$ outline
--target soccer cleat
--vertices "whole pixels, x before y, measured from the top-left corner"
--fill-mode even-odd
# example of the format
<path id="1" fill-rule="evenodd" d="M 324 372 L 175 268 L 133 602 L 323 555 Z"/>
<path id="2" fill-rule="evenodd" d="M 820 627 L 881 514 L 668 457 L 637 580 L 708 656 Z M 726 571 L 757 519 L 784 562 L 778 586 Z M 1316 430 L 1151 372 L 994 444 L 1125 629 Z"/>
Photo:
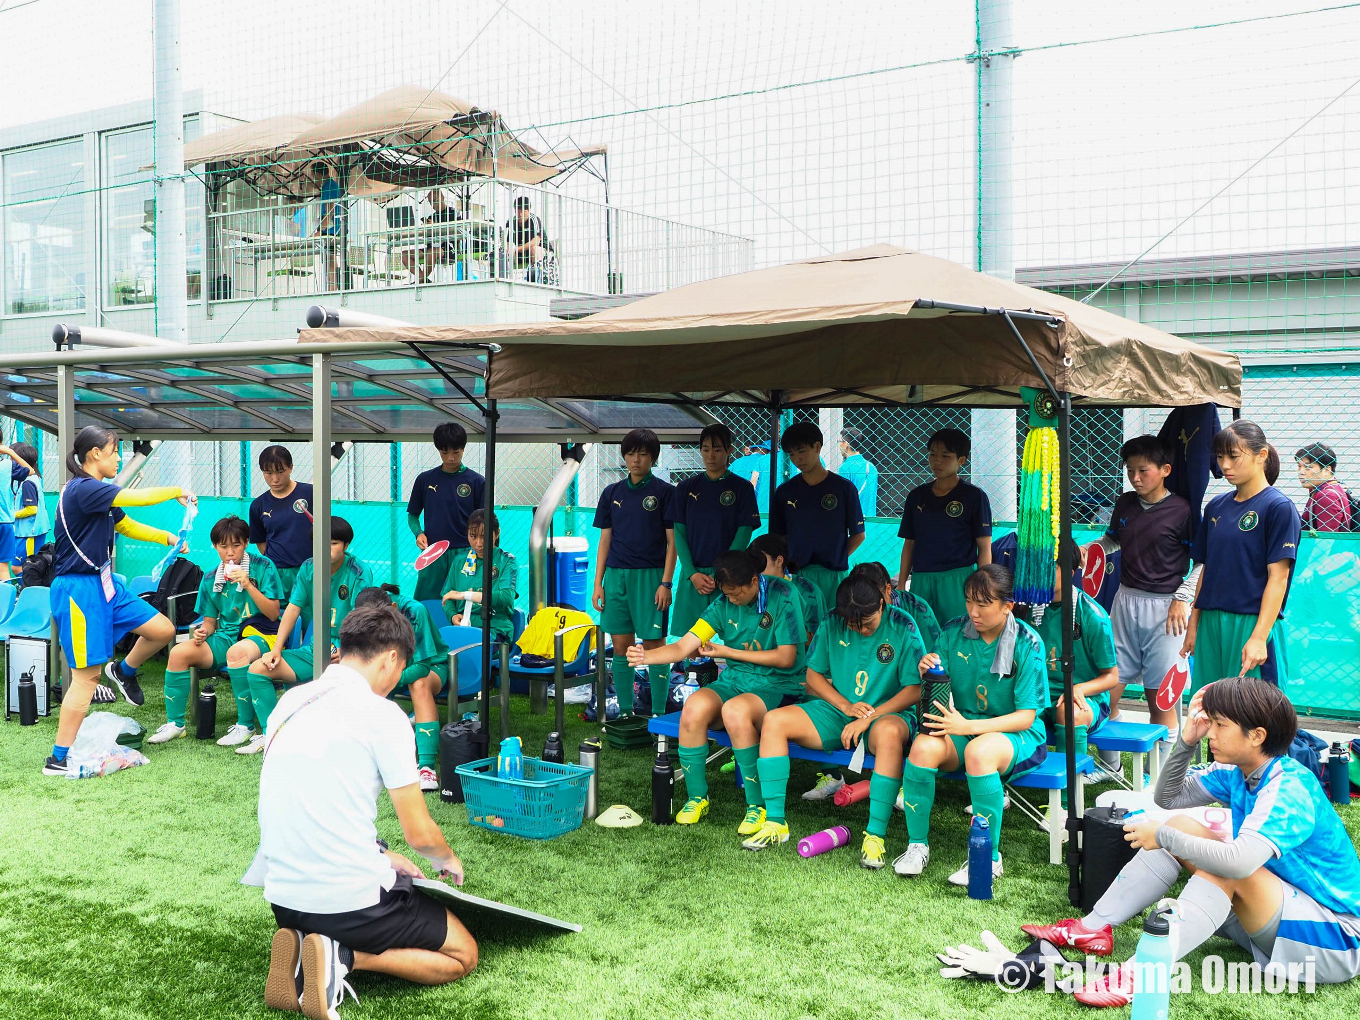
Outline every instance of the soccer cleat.
<path id="1" fill-rule="evenodd" d="M 239 755 L 251 755 L 262 752 L 265 747 L 265 735 L 261 733 L 253 736 L 245 743 L 235 748 L 235 753 Z"/>
<path id="2" fill-rule="evenodd" d="M 710 807 L 709 799 L 690 797 L 676 815 L 676 823 L 684 825 L 695 824 L 708 814 Z"/>
<path id="3" fill-rule="evenodd" d="M 439 789 L 439 782 L 435 769 L 429 766 L 422 766 L 418 769 L 420 786 L 422 792 L 429 792 Z"/>
<path id="4" fill-rule="evenodd" d="M 1109 956 L 1113 951 L 1113 936 L 1111 926 L 1107 925 L 1094 931 L 1088 931 L 1081 925 L 1079 920 L 1070 918 L 1061 920 L 1051 925 L 1022 925 L 1021 930 L 1032 938 L 1045 940 L 1060 948 L 1071 947 L 1079 950 L 1088 955 L 1101 956 Z"/>
<path id="5" fill-rule="evenodd" d="M 845 780 L 842 776 L 819 773 L 814 787 L 802 794 L 802 799 L 808 801 L 820 801 L 831 799 L 837 791 L 845 785 Z"/>
<path id="6" fill-rule="evenodd" d="M 788 841 L 790 837 L 789 830 L 786 822 L 777 822 L 770 820 L 766 820 L 757 833 L 741 843 L 742 847 L 747 850 L 756 851 L 779 845 Z"/>
<path id="7" fill-rule="evenodd" d="M 240 745 L 248 741 L 253 734 L 253 728 L 235 722 L 226 732 L 223 737 L 219 738 L 216 742 L 218 746 L 233 747 Z"/>
<path id="8" fill-rule="evenodd" d="M 115 662 L 110 661 L 105 664 L 103 672 L 105 677 L 113 684 L 130 704 L 140 707 L 144 704 L 145 696 L 136 677 L 127 677 Z"/>
<path id="9" fill-rule="evenodd" d="M 103 684 L 97 684 L 91 700 L 93 704 L 111 704 L 117 702 L 117 695 L 113 689 L 107 685 Z"/>
<path id="10" fill-rule="evenodd" d="M 1009 793 L 1005 793 L 1003 796 L 1003 810 L 1010 810 L 1012 803 Z M 965 813 L 971 817 L 974 813 L 972 804 L 970 802 L 965 808 Z"/>
<path id="11" fill-rule="evenodd" d="M 893 862 L 893 870 L 899 877 L 919 877 L 930 861 L 930 852 L 928 844 L 922 843 L 911 843 L 906 851 Z"/>
<path id="12" fill-rule="evenodd" d="M 862 844 L 860 862 L 862 867 L 874 870 L 878 870 L 884 867 L 886 860 L 886 848 L 883 838 L 866 832 Z"/>
<path id="13" fill-rule="evenodd" d="M 1073 993 L 1076 1001 L 1085 1005 L 1095 1007 L 1127 1007 L 1134 999 L 1134 970 L 1130 967 L 1116 964 L 1108 972 L 1098 974 L 1081 989 Z"/>
<path id="14" fill-rule="evenodd" d="M 344 979 L 349 970 L 340 958 L 340 944 L 334 940 L 318 934 L 309 934 L 302 941 L 301 955 L 304 987 L 301 999 L 301 1011 L 311 1020 L 339 1020 L 338 1008 L 346 992 L 357 1002 L 357 997 Z"/>
<path id="15" fill-rule="evenodd" d="M 272 1009 L 296 1012 L 300 1011 L 304 984 L 301 962 L 302 933 L 296 929 L 281 928 L 274 934 L 271 945 L 270 965 L 265 988 L 265 1005 Z"/>
<path id="16" fill-rule="evenodd" d="M 766 812 L 763 806 L 748 806 L 744 819 L 738 829 L 738 834 L 744 836 L 751 836 L 758 832 L 766 821 Z"/>
<path id="17" fill-rule="evenodd" d="M 968 878 L 969 870 L 967 860 L 964 865 L 954 873 L 950 875 L 948 881 L 954 885 L 964 887 L 968 886 Z M 1001 858 L 999 854 L 992 862 L 992 876 L 994 880 L 1003 875 L 1003 868 Z"/>
<path id="18" fill-rule="evenodd" d="M 67 759 L 58 760 L 53 756 L 48 756 L 43 769 L 43 774 L 50 776 L 65 776 L 69 774 L 70 770 Z"/>
<path id="19" fill-rule="evenodd" d="M 187 731 L 185 726 L 168 721 L 160 726 L 153 734 L 146 738 L 146 742 L 150 744 L 164 744 L 175 738 L 183 737 Z"/>

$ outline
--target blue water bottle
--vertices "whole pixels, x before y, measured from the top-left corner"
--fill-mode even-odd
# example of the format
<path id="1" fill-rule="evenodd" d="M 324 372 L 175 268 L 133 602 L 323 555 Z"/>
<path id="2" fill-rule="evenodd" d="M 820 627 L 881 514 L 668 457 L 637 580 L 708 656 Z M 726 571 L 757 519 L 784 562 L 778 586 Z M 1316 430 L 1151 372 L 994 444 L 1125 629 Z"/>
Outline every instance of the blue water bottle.
<path id="1" fill-rule="evenodd" d="M 1337 741 L 1332 743 L 1327 758 L 1327 770 L 1329 795 L 1333 804 L 1348 805 L 1350 800 L 1349 757 L 1345 743 Z"/>
<path id="2" fill-rule="evenodd" d="M 1131 1020 L 1164 1020 L 1168 1017 L 1170 974 L 1173 962 L 1170 935 L 1170 909 L 1159 909 L 1149 913 L 1143 924 L 1143 932 L 1138 943 L 1134 960 L 1140 971 L 1136 992 L 1132 1001 Z"/>
<path id="3" fill-rule="evenodd" d="M 971 899 L 988 900 L 992 899 L 992 879 L 993 839 L 987 819 L 981 815 L 973 815 L 968 844 L 968 894 Z"/>
<path id="4" fill-rule="evenodd" d="M 499 750 L 498 761 L 498 777 L 505 779 L 523 779 L 523 759 L 521 738 L 513 736 L 503 739 Z"/>

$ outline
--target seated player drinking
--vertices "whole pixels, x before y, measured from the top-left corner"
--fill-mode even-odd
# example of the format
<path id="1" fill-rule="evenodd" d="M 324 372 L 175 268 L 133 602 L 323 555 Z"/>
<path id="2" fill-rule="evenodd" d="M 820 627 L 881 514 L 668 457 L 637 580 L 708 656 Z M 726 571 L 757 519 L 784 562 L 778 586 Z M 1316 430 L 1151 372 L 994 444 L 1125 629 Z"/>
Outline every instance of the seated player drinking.
<path id="1" fill-rule="evenodd" d="M 1256 963 L 1295 976 L 1311 964 L 1313 980 L 1338 984 L 1360 976 L 1360 863 L 1353 842 L 1315 775 L 1287 754 L 1298 728 L 1296 712 L 1277 686 L 1257 678 L 1235 677 L 1208 684 L 1193 697 L 1179 737 L 1159 776 L 1154 794 L 1157 807 L 1173 811 L 1221 802 L 1232 812 L 1231 839 L 1184 815 L 1125 825 L 1126 839 L 1139 850 L 1085 917 L 1023 928 L 1031 936 L 1105 957 L 1113 953 L 1113 929 L 1159 902 L 1186 873 L 1189 877 L 1178 897 L 1173 944 L 1180 959 L 1214 936 L 1229 938 L 1250 953 Z M 1134 996 L 1133 969 L 1124 964 L 1077 991 L 1077 1000 L 1091 1006 L 1127 1006 Z M 1214 762 L 1190 769 L 1191 758 L 1207 735 Z"/>
<path id="2" fill-rule="evenodd" d="M 171 646 L 165 676 L 166 722 L 146 740 L 150 743 L 164 743 L 184 735 L 191 668 L 228 671 L 236 706 L 237 720 L 217 742 L 221 746 L 239 746 L 252 736 L 256 720 L 248 678 L 248 665 L 271 647 L 284 593 L 276 567 L 264 554 L 248 554 L 249 525 L 234 515 L 220 519 L 212 528 L 209 537 L 220 561 L 218 568 L 202 577 L 194 610 L 204 617 L 189 640 Z"/>
<path id="3" fill-rule="evenodd" d="M 767 715 L 762 729 L 758 772 L 767 818 L 759 831 L 742 845 L 755 851 L 787 841 L 790 833 L 785 819 L 785 798 L 790 771 L 789 742 L 823 750 L 852 749 L 864 738 L 876 761 L 870 783 L 869 823 L 863 839 L 860 864 L 877 870 L 885 864 L 887 826 L 901 782 L 903 754 L 915 731 L 915 714 L 907 711 L 919 701 L 920 689 L 916 666 L 926 651 L 913 622 L 904 612 L 887 605 L 882 590 L 864 577 L 850 576 L 838 586 L 836 610 L 821 623 L 809 652 L 806 682 L 809 698 L 800 704 L 775 709 Z"/>
<path id="4" fill-rule="evenodd" d="M 993 839 L 993 877 L 1003 874 L 1000 839 L 1004 802 L 1004 781 L 1036 768 L 1046 755 L 1044 729 L 1038 714 L 1049 707 L 1044 647 L 1036 632 L 1013 616 L 1012 576 L 1000 565 L 988 564 L 969 574 L 963 585 L 967 616 L 953 620 L 944 627 L 935 651 L 924 656 L 917 667 L 922 676 L 931 666 L 942 665 L 949 677 L 953 704 L 934 698 L 934 711 L 923 714 L 923 731 L 913 742 L 903 776 L 903 799 L 910 843 L 906 852 L 893 863 L 896 874 L 907 877 L 919 876 L 929 862 L 929 828 L 938 771 L 964 768 L 974 811 L 987 819 Z M 954 885 L 967 886 L 967 862 L 948 879 Z"/>
<path id="5" fill-rule="evenodd" d="M 470 547 L 450 561 L 441 604 L 450 623 L 457 624 L 461 622 L 467 603 L 471 603 L 468 626 L 482 627 L 483 568 L 486 551 L 485 510 L 477 509 L 468 517 L 467 538 Z M 511 642 L 513 635 L 513 616 L 517 594 L 517 565 L 515 557 L 499 546 L 500 530 L 499 522 L 493 514 L 491 518 L 493 535 L 491 633 L 494 642 Z"/>
<path id="6" fill-rule="evenodd" d="M 677 642 L 651 650 L 629 645 L 627 653 L 630 667 L 668 662 L 700 654 L 723 658 L 728 664 L 716 681 L 689 696 L 681 713 L 678 752 L 689 796 L 675 819 L 682 825 L 699 822 L 710 810 L 705 770 L 708 746 L 707 730 L 720 719 L 730 737 L 734 755 L 742 771 L 748 808 L 737 833 L 746 837 L 757 833 L 766 819 L 756 768 L 759 752 L 759 732 L 768 712 L 788 698 L 800 698 L 805 692 L 805 632 L 800 599 L 787 581 L 762 574 L 764 558 L 748 550 L 730 550 L 719 555 L 714 564 L 714 576 L 723 597 L 709 605 L 702 616 Z"/>
<path id="7" fill-rule="evenodd" d="M 439 788 L 437 772 L 439 717 L 435 699 L 447 689 L 450 680 L 448 647 L 426 606 L 413 598 L 376 586 L 362 589 L 354 600 L 355 610 L 368 605 L 394 605 L 412 625 L 415 637 L 415 652 L 399 676 L 395 690 L 407 692 L 412 702 L 419 781 L 422 791 L 429 792 Z"/>
<path id="8" fill-rule="evenodd" d="M 314 625 L 312 641 L 291 649 L 285 647 L 289 636 L 302 619 L 311 617 L 315 562 L 310 558 L 301 565 L 281 617 L 276 640 L 272 648 L 249 665 L 249 684 L 260 733 L 235 751 L 239 754 L 254 754 L 263 750 L 266 725 L 277 701 L 274 683 L 293 684 L 314 678 L 313 641 L 325 640 L 329 641 L 330 661 L 338 661 L 336 641 L 340 626 L 352 608 L 354 599 L 362 588 L 367 587 L 371 573 L 363 563 L 346 551 L 354 538 L 353 528 L 342 517 L 332 517 L 330 548 L 330 621 L 325 636 L 318 633 L 323 628 Z"/>

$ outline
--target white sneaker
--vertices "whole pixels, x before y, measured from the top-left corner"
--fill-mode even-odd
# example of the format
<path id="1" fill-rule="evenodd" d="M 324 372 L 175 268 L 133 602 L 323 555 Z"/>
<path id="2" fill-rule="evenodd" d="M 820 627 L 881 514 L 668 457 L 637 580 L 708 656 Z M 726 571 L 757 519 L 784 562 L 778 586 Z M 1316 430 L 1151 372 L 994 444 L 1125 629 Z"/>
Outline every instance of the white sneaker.
<path id="1" fill-rule="evenodd" d="M 900 787 L 894 803 L 894 809 L 899 812 L 905 813 L 904 796 L 904 792 Z"/>
<path id="2" fill-rule="evenodd" d="M 1003 795 L 1003 810 L 1009 810 L 1012 805 L 1011 796 L 1007 793 Z M 974 813 L 972 804 L 970 802 L 963 811 L 971 817 Z"/>
<path id="3" fill-rule="evenodd" d="M 929 863 L 930 853 L 928 844 L 922 843 L 911 843 L 905 852 L 896 859 L 893 864 L 893 870 L 899 877 L 918 877 Z"/>
<path id="4" fill-rule="evenodd" d="M 154 734 L 146 738 L 146 742 L 150 744 L 163 744 L 175 738 L 183 737 L 186 732 L 186 727 L 172 722 L 166 722 L 159 727 Z"/>
<path id="5" fill-rule="evenodd" d="M 969 871 L 967 860 L 964 865 L 949 877 L 948 881 L 955 886 L 967 887 Z M 1002 857 L 998 855 L 992 862 L 992 876 L 994 880 L 1003 875 Z"/>
<path id="6" fill-rule="evenodd" d="M 357 1002 L 357 997 L 345 979 L 349 970 L 340 960 L 340 944 L 329 938 L 318 934 L 309 934 L 302 941 L 301 963 L 304 982 L 304 988 L 300 1003 L 302 1013 L 312 1020 L 339 1020 L 338 1008 L 347 992 Z"/>
<path id="7" fill-rule="evenodd" d="M 802 794 L 802 799 L 808 801 L 820 801 L 831 799 L 837 791 L 845 785 L 845 780 L 841 777 L 819 773 L 814 787 Z"/>
<path id="8" fill-rule="evenodd" d="M 251 755 L 262 752 L 265 747 L 265 738 L 264 734 L 256 734 L 247 742 L 240 746 L 236 747 L 235 753 L 239 755 Z"/>
<path id="9" fill-rule="evenodd" d="M 235 722 L 227 731 L 223 737 L 219 738 L 216 742 L 218 746 L 233 747 L 245 743 L 254 733 L 253 728 Z"/>
<path id="10" fill-rule="evenodd" d="M 422 792 L 429 792 L 439 789 L 439 782 L 436 772 L 432 767 L 426 766 L 419 767 L 419 781 Z"/>

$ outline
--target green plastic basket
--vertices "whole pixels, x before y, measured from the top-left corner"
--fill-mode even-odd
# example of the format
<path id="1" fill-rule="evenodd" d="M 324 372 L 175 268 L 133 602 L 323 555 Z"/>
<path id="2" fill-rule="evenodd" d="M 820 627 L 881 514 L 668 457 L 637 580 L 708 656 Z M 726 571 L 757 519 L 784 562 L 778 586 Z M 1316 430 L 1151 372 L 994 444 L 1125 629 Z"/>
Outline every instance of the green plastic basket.
<path id="1" fill-rule="evenodd" d="M 529 839 L 550 839 L 579 828 L 582 823 L 592 769 L 576 765 L 552 763 L 525 756 L 523 760 L 524 779 L 501 778 L 496 774 L 497 758 L 488 758 L 460 765 L 456 770 L 462 785 L 469 823 L 484 828 Z"/>

